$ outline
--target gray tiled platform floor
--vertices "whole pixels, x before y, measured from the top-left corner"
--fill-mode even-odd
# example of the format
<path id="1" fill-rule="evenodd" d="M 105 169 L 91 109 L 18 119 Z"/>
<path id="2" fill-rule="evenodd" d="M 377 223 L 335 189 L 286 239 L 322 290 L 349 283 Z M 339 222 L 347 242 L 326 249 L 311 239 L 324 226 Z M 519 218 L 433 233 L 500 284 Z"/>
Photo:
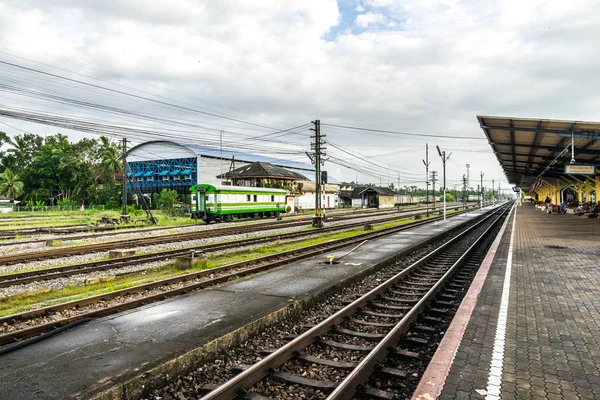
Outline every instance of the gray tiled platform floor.
<path id="1" fill-rule="evenodd" d="M 600 399 L 600 221 L 568 215 L 548 215 L 527 204 L 517 210 L 514 253 L 502 382 L 502 399 L 576 399 Z M 511 225 L 509 224 L 469 324 L 440 398 L 447 399 L 484 398 L 492 351 L 501 296 Z"/>

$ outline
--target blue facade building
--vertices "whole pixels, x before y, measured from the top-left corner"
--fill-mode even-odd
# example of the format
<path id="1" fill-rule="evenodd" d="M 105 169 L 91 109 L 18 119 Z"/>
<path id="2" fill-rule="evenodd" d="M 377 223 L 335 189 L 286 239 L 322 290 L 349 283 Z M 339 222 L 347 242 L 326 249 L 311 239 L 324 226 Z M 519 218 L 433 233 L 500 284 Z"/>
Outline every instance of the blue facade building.
<path id="1" fill-rule="evenodd" d="M 314 176 L 314 166 L 307 163 L 297 162 L 240 152 L 191 144 L 186 145 L 168 141 L 151 141 L 132 147 L 127 154 L 127 160 L 130 167 L 128 177 L 134 181 L 144 194 L 158 193 L 164 189 L 175 190 L 184 195 L 188 196 L 190 187 L 199 183 L 216 184 L 222 184 L 221 180 L 216 177 L 229 170 L 233 166 L 237 168 L 256 161 L 262 161 L 286 168 L 306 176 Z M 131 183 L 127 186 L 131 192 Z"/>

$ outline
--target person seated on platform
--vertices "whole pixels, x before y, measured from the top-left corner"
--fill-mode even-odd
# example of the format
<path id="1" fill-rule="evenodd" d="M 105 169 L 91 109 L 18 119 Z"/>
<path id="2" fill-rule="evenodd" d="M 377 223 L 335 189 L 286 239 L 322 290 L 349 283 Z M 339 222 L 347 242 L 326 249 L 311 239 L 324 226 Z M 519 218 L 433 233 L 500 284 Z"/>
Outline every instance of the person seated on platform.
<path id="1" fill-rule="evenodd" d="M 600 202 L 599 200 L 595 207 L 591 208 L 589 214 L 585 214 L 590 218 L 598 218 L 598 217 L 600 214 Z"/>
<path id="2" fill-rule="evenodd" d="M 545 203 L 547 212 L 550 214 L 552 210 L 551 207 L 551 199 L 547 196 L 544 203 Z"/>
<path id="3" fill-rule="evenodd" d="M 581 202 L 577 208 L 576 213 L 577 215 L 581 216 L 585 214 L 586 212 L 586 203 L 582 202 Z"/>

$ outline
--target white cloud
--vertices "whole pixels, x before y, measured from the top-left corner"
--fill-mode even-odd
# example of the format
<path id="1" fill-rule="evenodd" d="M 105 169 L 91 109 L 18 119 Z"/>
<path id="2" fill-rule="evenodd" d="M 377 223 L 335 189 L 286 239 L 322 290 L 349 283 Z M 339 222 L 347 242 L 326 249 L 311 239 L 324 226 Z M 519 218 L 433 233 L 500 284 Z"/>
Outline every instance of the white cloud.
<path id="1" fill-rule="evenodd" d="M 334 0 L 194 1 L 140 1 L 6 0 L 0 3 L 0 51 L 22 56 L 170 98 L 224 114 L 287 128 L 319 118 L 323 121 L 396 130 L 484 137 L 475 120 L 476 113 L 570 119 L 597 119 L 600 83 L 596 73 L 600 66 L 600 49 L 595 38 L 600 37 L 600 14 L 594 12 L 594 0 L 563 2 L 536 0 L 527 1 L 479 2 L 420 0 L 366 0 L 355 7 L 361 14 L 353 21 L 360 34 L 347 27 L 328 42 L 323 37 L 340 23 L 339 8 Z M 355 147 L 356 151 L 374 154 L 385 153 L 378 147 L 423 147 L 424 142 L 400 137 L 370 136 L 330 130 L 329 140 Z M 216 120 L 93 92 L 94 100 L 189 120 L 213 122 Z M 0 67 L 0 76 L 68 94 L 86 96 L 86 91 L 37 77 L 32 79 L 7 67 Z M 487 170 L 486 176 L 502 177 L 493 154 L 456 153 L 458 165 L 470 161 L 474 168 Z M 419 169 L 421 152 L 382 160 L 404 169 Z M 0 104 L 16 104 L 29 107 L 45 107 L 44 103 L 3 95 Z M 89 67 L 76 66 L 48 53 L 135 78 L 136 83 Z M 50 133 L 53 128 L 26 125 L 27 129 Z M 465 147 L 486 149 L 485 141 L 474 141 Z M 460 178 L 463 172 L 452 163 L 448 172 Z M 70 107 L 54 105 L 46 109 L 70 113 Z M 1 59 L 22 64 L 27 62 L 0 53 Z M 462 142 L 438 141 L 449 148 L 462 146 Z M 6 121 L 15 126 L 26 126 L 17 121 Z"/>
<path id="2" fill-rule="evenodd" d="M 386 24 L 387 19 L 384 15 L 371 12 L 366 12 L 368 13 L 358 15 L 354 22 L 355 25 L 366 29 L 370 25 Z"/>

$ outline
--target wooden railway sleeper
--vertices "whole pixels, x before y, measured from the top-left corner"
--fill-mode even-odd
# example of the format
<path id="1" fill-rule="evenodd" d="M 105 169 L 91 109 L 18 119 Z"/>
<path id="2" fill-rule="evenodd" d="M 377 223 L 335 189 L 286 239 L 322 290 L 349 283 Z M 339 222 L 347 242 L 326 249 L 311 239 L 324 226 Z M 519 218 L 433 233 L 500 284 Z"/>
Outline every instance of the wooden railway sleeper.
<path id="1" fill-rule="evenodd" d="M 390 297 L 388 296 L 383 295 L 379 297 L 379 299 L 388 301 L 405 303 L 408 304 L 414 304 L 418 302 L 418 299 L 406 299 Z"/>
<path id="2" fill-rule="evenodd" d="M 373 307 L 386 309 L 389 310 L 404 311 L 408 311 L 413 308 L 410 306 L 401 306 L 389 305 L 377 302 L 372 302 L 370 305 Z"/>
<path id="3" fill-rule="evenodd" d="M 334 328 L 332 332 L 334 333 L 362 338 L 368 340 L 374 341 L 378 341 L 385 337 L 385 334 L 363 332 L 337 327 L 339 328 Z"/>
<path id="4" fill-rule="evenodd" d="M 315 389 L 322 391 L 327 393 L 332 391 L 339 385 L 335 382 L 317 380 L 315 379 L 307 378 L 284 372 L 278 371 L 270 373 L 270 377 L 274 380 L 284 383 L 294 385 L 298 385 Z"/>

